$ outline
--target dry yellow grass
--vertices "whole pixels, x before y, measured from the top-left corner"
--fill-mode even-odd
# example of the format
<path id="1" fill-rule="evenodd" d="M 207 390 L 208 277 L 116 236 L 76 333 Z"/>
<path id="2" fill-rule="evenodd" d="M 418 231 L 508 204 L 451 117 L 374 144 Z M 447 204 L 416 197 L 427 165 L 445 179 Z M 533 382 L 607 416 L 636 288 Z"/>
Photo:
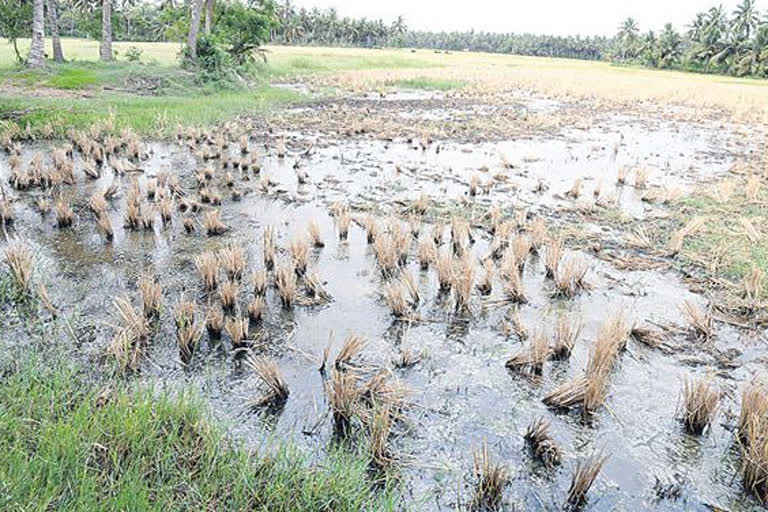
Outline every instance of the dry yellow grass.
<path id="1" fill-rule="evenodd" d="M 689 328 L 692 334 L 699 340 L 710 340 L 714 335 L 714 323 L 712 315 L 708 309 L 704 309 L 692 302 L 686 300 L 681 307 L 681 311 L 689 323 Z"/>
<path id="2" fill-rule="evenodd" d="M 555 325 L 554 340 L 554 344 L 552 350 L 552 357 L 556 359 L 565 359 L 569 358 L 577 340 L 580 335 L 583 328 L 583 324 L 580 318 L 574 318 L 564 314 L 559 316 Z"/>
<path id="3" fill-rule="evenodd" d="M 144 274 L 140 277 L 138 284 L 141 300 L 143 314 L 147 319 L 158 318 L 162 304 L 162 289 L 159 283 L 152 276 Z"/>
<path id="4" fill-rule="evenodd" d="M 742 394 L 738 433 L 742 451 L 742 472 L 745 488 L 752 493 L 764 504 L 768 501 L 768 393 L 764 385 L 758 382 L 754 382 L 747 385 Z"/>
<path id="5" fill-rule="evenodd" d="M 366 346 L 366 339 L 359 336 L 348 336 L 345 340 L 340 351 L 337 355 L 334 362 L 334 366 L 337 371 L 343 371 L 352 366 L 354 366 L 360 355 Z"/>
<path id="6" fill-rule="evenodd" d="M 220 266 L 225 272 L 230 280 L 235 280 L 239 281 L 242 277 L 245 266 L 245 251 L 239 244 L 232 243 L 222 248 L 217 253 L 217 258 Z"/>
<path id="7" fill-rule="evenodd" d="M 275 282 L 283 307 L 287 309 L 290 309 L 295 301 L 297 290 L 297 281 L 295 269 L 292 263 L 288 263 L 278 267 L 275 277 Z"/>
<path id="8" fill-rule="evenodd" d="M 662 106 L 670 103 L 688 107 L 673 115 L 694 119 L 704 110 L 724 109 L 738 119 L 764 121 L 768 113 L 762 88 L 754 86 L 753 80 L 719 76 L 633 68 L 617 68 L 606 62 L 594 62 L 565 59 L 553 59 L 470 52 L 455 52 L 450 55 L 436 55 L 426 49 L 410 55 L 404 50 L 383 50 L 337 49 L 302 47 L 270 47 L 271 57 L 277 67 L 299 58 L 318 60 L 328 59 L 383 58 L 402 59 L 413 63 L 408 68 L 394 69 L 358 69 L 327 74 L 317 79 L 317 83 L 338 85 L 348 90 L 360 92 L 377 89 L 381 84 L 417 78 L 425 78 L 469 82 L 459 93 L 463 95 L 492 95 L 510 92 L 534 90 L 544 95 L 567 100 L 587 99 L 596 103 L 627 108 L 637 107 L 647 110 L 654 104 L 659 105 L 659 114 L 667 115 Z"/>
<path id="9" fill-rule="evenodd" d="M 204 289 L 207 291 L 215 290 L 218 285 L 218 272 L 219 268 L 218 259 L 213 251 L 207 251 L 195 258 L 195 263 L 202 280 Z"/>
<path id="10" fill-rule="evenodd" d="M 524 436 L 525 441 L 528 443 L 535 457 L 543 463 L 546 467 L 551 468 L 560 464 L 561 460 L 561 452 L 559 447 L 552 437 L 549 431 L 550 422 L 542 417 L 538 417 L 528 426 Z"/>
<path id="11" fill-rule="evenodd" d="M 21 243 L 17 243 L 8 247 L 5 252 L 5 262 L 8 267 L 14 282 L 17 288 L 21 293 L 26 294 L 30 292 L 31 284 L 31 278 L 33 267 L 33 260 L 32 255 L 26 244 Z"/>
<path id="12" fill-rule="evenodd" d="M 274 360 L 263 357 L 258 357 L 251 355 L 245 361 L 247 366 L 253 371 L 260 382 L 260 386 L 261 396 L 250 401 L 251 407 L 278 407 L 284 403 L 288 398 L 290 393 L 288 386 L 277 364 Z"/>
<path id="13" fill-rule="evenodd" d="M 182 297 L 176 307 L 174 313 L 174 318 L 176 329 L 177 342 L 179 347 L 181 359 L 184 364 L 188 364 L 197 348 L 203 333 L 203 325 L 196 320 L 197 312 L 197 307 L 194 302 L 187 301 Z"/>
<path id="14" fill-rule="evenodd" d="M 603 467 L 608 457 L 600 453 L 594 453 L 588 457 L 579 461 L 574 471 L 568 493 L 567 500 L 570 505 L 574 507 L 582 507 L 586 502 L 586 495 Z"/>
<path id="15" fill-rule="evenodd" d="M 473 476 L 474 484 L 470 506 L 470 510 L 476 511 L 493 510 L 497 510 L 501 503 L 504 489 L 509 482 L 509 475 L 505 466 L 495 461 L 490 454 L 488 450 L 487 443 L 483 442 L 483 446 L 474 453 L 473 462 Z"/>
<path id="16" fill-rule="evenodd" d="M 684 384 L 682 395 L 682 418 L 687 430 L 693 434 L 699 435 L 710 425 L 714 418 L 720 398 L 720 392 L 712 386 L 710 378 L 690 379 L 686 377 Z"/>
<path id="17" fill-rule="evenodd" d="M 516 353 L 506 362 L 505 366 L 509 369 L 522 371 L 528 373 L 533 376 L 538 376 L 542 375 L 545 362 L 550 357 L 551 353 L 547 338 L 543 332 L 536 332 L 531 339 L 529 347 L 522 349 Z"/>
<path id="18" fill-rule="evenodd" d="M 236 304 L 238 292 L 238 285 L 236 281 L 225 280 L 219 285 L 218 289 L 219 299 L 223 310 L 228 313 L 233 311 Z"/>

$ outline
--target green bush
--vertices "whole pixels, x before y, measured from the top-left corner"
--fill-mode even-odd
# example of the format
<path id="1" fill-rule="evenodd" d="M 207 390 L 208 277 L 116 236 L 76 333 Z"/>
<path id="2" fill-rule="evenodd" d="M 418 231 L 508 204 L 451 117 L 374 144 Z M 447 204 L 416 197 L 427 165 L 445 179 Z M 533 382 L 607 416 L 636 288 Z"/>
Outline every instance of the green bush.
<path id="1" fill-rule="evenodd" d="M 135 46 L 130 46 L 126 51 L 126 59 L 130 62 L 140 62 L 141 57 L 143 50 Z"/>
<path id="2" fill-rule="evenodd" d="M 261 45 L 268 41 L 270 30 L 276 23 L 271 3 L 259 8 L 252 8 L 236 0 L 219 6 L 214 26 L 211 34 L 203 34 L 198 37 L 196 49 L 196 58 L 193 59 L 188 47 L 181 52 L 182 67 L 202 71 L 198 78 L 202 81 L 224 81 L 231 80 L 238 74 L 242 73 L 261 56 L 262 58 Z"/>
<path id="3" fill-rule="evenodd" d="M 251 8 L 237 1 L 223 5 L 215 26 L 215 30 L 234 63 L 240 65 L 252 62 L 257 58 L 259 47 L 269 40 L 270 29 L 277 24 L 270 4 L 260 9 Z"/>

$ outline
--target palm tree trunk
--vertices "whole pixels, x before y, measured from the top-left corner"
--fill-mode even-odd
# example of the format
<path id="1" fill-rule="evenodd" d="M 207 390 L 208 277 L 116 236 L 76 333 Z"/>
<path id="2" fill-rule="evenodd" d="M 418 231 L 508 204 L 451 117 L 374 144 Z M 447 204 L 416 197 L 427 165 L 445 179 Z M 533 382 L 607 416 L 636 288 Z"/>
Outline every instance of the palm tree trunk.
<path id="1" fill-rule="evenodd" d="M 203 0 L 194 0 L 192 15 L 188 37 L 189 56 L 195 61 L 197 57 L 196 50 L 197 42 L 200 25 L 201 12 L 203 7 Z"/>
<path id="2" fill-rule="evenodd" d="M 205 28 L 205 34 L 210 35 L 213 21 L 214 11 L 214 0 L 206 0 L 206 5 Z"/>
<path id="3" fill-rule="evenodd" d="M 32 38 L 26 65 L 30 68 L 41 68 L 45 66 L 44 39 L 44 10 L 45 0 L 34 0 L 33 13 Z"/>
<path id="4" fill-rule="evenodd" d="M 102 37 L 99 50 L 100 54 L 100 60 L 104 62 L 109 62 L 113 60 L 112 45 L 112 0 L 102 0 Z"/>
<path id="5" fill-rule="evenodd" d="M 64 62 L 64 58 L 59 34 L 58 21 L 57 0 L 47 0 L 48 18 L 48 23 L 52 39 L 53 55 L 54 62 L 60 63 Z"/>

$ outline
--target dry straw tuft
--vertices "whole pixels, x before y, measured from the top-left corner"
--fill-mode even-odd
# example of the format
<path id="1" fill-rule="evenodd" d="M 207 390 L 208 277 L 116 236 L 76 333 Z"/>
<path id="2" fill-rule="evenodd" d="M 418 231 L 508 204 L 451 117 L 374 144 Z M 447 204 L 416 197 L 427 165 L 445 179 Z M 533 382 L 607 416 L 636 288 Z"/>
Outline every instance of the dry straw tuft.
<path id="1" fill-rule="evenodd" d="M 385 298 L 392 311 L 392 314 L 397 318 L 412 318 L 413 312 L 406 298 L 406 291 L 401 281 L 397 280 L 386 285 L 384 293 Z"/>
<path id="2" fill-rule="evenodd" d="M 275 249 L 275 232 L 273 227 L 265 225 L 263 233 L 263 258 L 266 270 L 273 270 L 276 256 Z"/>
<path id="3" fill-rule="evenodd" d="M 554 336 L 554 345 L 552 349 L 552 358 L 559 360 L 569 359 L 574 346 L 583 329 L 583 324 L 580 318 L 572 318 L 566 315 L 562 315 L 557 318 Z"/>
<path id="4" fill-rule="evenodd" d="M 744 297 L 749 301 L 754 303 L 758 300 L 762 294 L 763 284 L 763 279 L 764 275 L 762 270 L 756 266 L 753 266 L 751 270 L 743 279 Z"/>
<path id="5" fill-rule="evenodd" d="M 233 281 L 237 281 L 241 280 L 245 265 L 245 251 L 241 246 L 234 244 L 229 244 L 229 245 L 219 250 L 217 254 L 217 258 L 220 266 L 225 272 L 228 278 Z"/>
<path id="6" fill-rule="evenodd" d="M 470 505 L 470 509 L 474 511 L 497 510 L 501 505 L 504 489 L 509 482 L 509 476 L 506 468 L 501 464 L 493 460 L 488 450 L 487 443 L 484 441 L 482 447 L 475 452 L 473 458 L 473 491 Z"/>
<path id="7" fill-rule="evenodd" d="M 295 301 L 297 289 L 297 281 L 295 269 L 293 265 L 289 263 L 280 266 L 277 270 L 275 277 L 275 282 L 283 307 L 289 309 L 292 307 Z"/>
<path id="8" fill-rule="evenodd" d="M 437 257 L 437 247 L 431 237 L 426 237 L 419 242 L 419 254 L 420 268 L 423 270 L 427 270 L 430 266 L 436 263 Z"/>
<path id="9" fill-rule="evenodd" d="M 71 226 L 73 222 L 74 213 L 68 203 L 67 203 L 61 198 L 56 200 L 55 206 L 57 225 L 60 228 L 66 228 Z"/>
<path id="10" fill-rule="evenodd" d="M 358 409 L 358 400 L 360 392 L 357 386 L 357 379 L 354 375 L 334 370 L 331 373 L 331 377 L 326 385 L 326 392 L 333 419 L 334 431 L 337 436 L 345 436 L 349 434 L 351 430 L 351 423 Z"/>
<path id="11" fill-rule="evenodd" d="M 107 348 L 107 354 L 115 358 L 121 371 L 138 371 L 149 336 L 149 327 L 145 317 L 131 305 L 130 298 L 120 297 L 113 302 L 114 306 L 117 312 L 118 320 L 118 325 L 114 336 Z"/>
<path id="12" fill-rule="evenodd" d="M 715 416 L 720 398 L 720 393 L 711 384 L 711 378 L 690 379 L 686 377 L 683 388 L 682 397 L 682 417 L 685 427 L 691 434 L 700 435 L 712 422 Z"/>
<path id="13" fill-rule="evenodd" d="M 344 371 L 351 367 L 356 367 L 360 356 L 366 345 L 366 341 L 365 338 L 357 336 L 348 336 L 345 340 L 340 351 L 336 357 L 334 363 L 334 368 L 338 371 Z"/>
<path id="14" fill-rule="evenodd" d="M 224 316 L 222 311 L 216 307 L 209 307 L 206 313 L 205 320 L 206 329 L 211 340 L 217 340 L 221 337 L 221 333 L 224 328 Z"/>
<path id="15" fill-rule="evenodd" d="M 265 307 L 265 303 L 264 298 L 260 296 L 257 296 L 248 304 L 247 309 L 248 316 L 251 322 L 257 323 L 261 321 L 262 319 Z"/>
<path id="16" fill-rule="evenodd" d="M 492 293 L 493 282 L 494 266 L 492 259 L 487 259 L 483 264 L 483 268 L 484 272 L 482 277 L 476 286 L 477 289 L 481 294 L 486 296 Z"/>
<path id="17" fill-rule="evenodd" d="M 229 313 L 233 312 L 237 301 L 238 289 L 238 285 L 236 281 L 226 280 L 220 284 L 218 288 L 219 298 L 222 308 L 225 313 Z"/>
<path id="18" fill-rule="evenodd" d="M 555 288 L 554 292 L 556 296 L 566 297 L 570 298 L 575 296 L 582 290 L 586 290 L 590 287 L 586 280 L 586 275 L 589 268 L 581 255 L 571 254 L 561 266 L 555 278 Z"/>
<path id="19" fill-rule="evenodd" d="M 523 437 L 531 449 L 536 459 L 540 460 L 546 467 L 553 468 L 561 463 L 561 450 L 549 432 L 550 422 L 539 416 L 528 427 Z"/>
<path id="20" fill-rule="evenodd" d="M 274 408 L 279 407 L 285 403 L 289 396 L 289 388 L 277 364 L 274 360 L 263 357 L 256 357 L 252 355 L 245 360 L 246 365 L 253 370 L 260 382 L 260 386 L 261 396 L 251 401 L 251 406 L 257 408 L 266 407 L 270 407 Z"/>
<path id="21" fill-rule="evenodd" d="M 139 278 L 138 287 L 140 292 L 142 308 L 142 311 L 146 319 L 155 319 L 159 317 L 162 303 L 162 291 L 161 287 L 152 276 L 147 275 L 143 275 Z"/>
<path id="22" fill-rule="evenodd" d="M 571 188 L 565 193 L 566 197 L 574 199 L 578 199 L 580 197 L 582 189 L 583 179 L 579 177 L 575 178 Z"/>
<path id="23" fill-rule="evenodd" d="M 209 292 L 215 290 L 218 285 L 218 275 L 219 263 L 215 253 L 211 251 L 206 251 L 200 255 L 195 259 L 195 263 L 203 282 L 204 289 Z"/>
<path id="24" fill-rule="evenodd" d="M 225 324 L 225 328 L 230 337 L 234 350 L 242 350 L 246 345 L 249 329 L 249 322 L 247 318 L 227 318 Z"/>
<path id="25" fill-rule="evenodd" d="M 398 247 L 394 236 L 390 233 L 382 233 L 375 238 L 374 247 L 374 253 L 380 268 L 385 275 L 394 273 L 397 268 L 399 261 Z"/>
<path id="26" fill-rule="evenodd" d="M 547 278 L 554 279 L 557 274 L 557 271 L 559 267 L 562 253 L 562 242 L 560 238 L 554 238 L 545 246 L 544 257 L 544 261 L 546 276 Z"/>
<path id="27" fill-rule="evenodd" d="M 453 277 L 454 279 L 452 287 L 456 311 L 469 311 L 471 294 L 473 288 L 474 282 L 475 265 L 470 254 L 455 262 L 455 271 Z"/>
<path id="28" fill-rule="evenodd" d="M 587 494 L 603 467 L 608 457 L 600 453 L 594 453 L 588 457 L 579 461 L 572 476 L 567 498 L 568 505 L 578 508 L 582 507 L 586 504 L 587 498 Z"/>
<path id="29" fill-rule="evenodd" d="M 349 228 L 351 220 L 350 212 L 348 207 L 344 207 L 339 210 L 336 220 L 339 236 L 340 240 L 346 240 L 348 236 Z"/>
<path id="30" fill-rule="evenodd" d="M 227 226 L 220 220 L 219 211 L 217 210 L 211 210 L 205 213 L 203 223 L 204 228 L 208 236 L 215 236 L 220 235 L 227 231 Z"/>
<path id="31" fill-rule="evenodd" d="M 253 289 L 256 296 L 264 297 L 266 293 L 267 286 L 266 279 L 266 272 L 263 270 L 257 270 L 252 273 L 251 277 L 253 284 Z"/>
<path id="32" fill-rule="evenodd" d="M 32 255 L 27 245 L 19 242 L 8 247 L 5 252 L 5 262 L 8 267 L 14 283 L 18 291 L 23 294 L 28 294 L 31 289 L 31 278 L 34 265 Z"/>
<path id="33" fill-rule="evenodd" d="M 295 270 L 298 275 L 304 275 L 306 272 L 309 259 L 310 249 L 306 240 L 303 236 L 299 236 L 291 240 L 290 245 L 290 250 Z"/>
<path id="34" fill-rule="evenodd" d="M 630 333 L 630 330 L 623 315 L 615 314 L 608 318 L 598 330 L 595 344 L 589 358 L 586 372 L 584 376 L 580 376 L 566 382 L 547 394 L 543 400 L 546 405 L 557 408 L 568 408 L 581 405 L 584 415 L 591 414 L 601 406 L 605 399 L 608 389 L 608 379 L 617 359 L 618 355 L 625 346 Z"/>
<path id="35" fill-rule="evenodd" d="M 703 341 L 711 339 L 714 335 L 714 323 L 712 315 L 710 311 L 701 308 L 692 302 L 686 300 L 680 310 L 689 323 L 689 329 L 696 339 Z"/>
<path id="36" fill-rule="evenodd" d="M 762 383 L 754 382 L 747 385 L 742 394 L 738 433 L 742 451 L 742 470 L 744 487 L 753 494 L 764 504 L 768 501 L 768 391 Z"/>
<path id="37" fill-rule="evenodd" d="M 175 309 L 174 314 L 174 318 L 176 329 L 177 342 L 179 347 L 181 359 L 184 364 L 189 364 L 198 346 L 203 333 L 203 327 L 202 323 L 197 321 L 197 307 L 193 302 L 187 301 L 182 297 Z"/>
<path id="38" fill-rule="evenodd" d="M 325 246 L 324 242 L 320 233 L 320 228 L 315 220 L 310 220 L 308 224 L 308 233 L 310 238 L 312 242 L 313 247 L 317 248 L 321 248 Z"/>

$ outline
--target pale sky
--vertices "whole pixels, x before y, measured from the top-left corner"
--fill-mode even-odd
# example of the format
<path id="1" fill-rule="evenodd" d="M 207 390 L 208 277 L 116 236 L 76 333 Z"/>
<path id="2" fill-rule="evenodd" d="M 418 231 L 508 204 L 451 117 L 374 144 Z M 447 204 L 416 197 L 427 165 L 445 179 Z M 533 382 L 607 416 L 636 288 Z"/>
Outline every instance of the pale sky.
<path id="1" fill-rule="evenodd" d="M 602 0 L 475 0 L 467 1 L 431 0 L 292 0 L 295 7 L 335 7 L 340 16 L 380 18 L 389 23 L 398 15 L 403 15 L 409 28 L 431 30 L 460 30 L 471 29 L 498 32 L 526 32 L 544 34 L 614 35 L 621 20 L 629 16 L 638 20 L 642 32 L 649 29 L 660 30 L 666 22 L 671 22 L 681 31 L 693 19 L 696 12 L 721 4 L 729 15 L 740 0 L 644 0 L 640 1 Z M 756 4 L 761 13 L 768 10 L 768 0 L 758 0 Z"/>

